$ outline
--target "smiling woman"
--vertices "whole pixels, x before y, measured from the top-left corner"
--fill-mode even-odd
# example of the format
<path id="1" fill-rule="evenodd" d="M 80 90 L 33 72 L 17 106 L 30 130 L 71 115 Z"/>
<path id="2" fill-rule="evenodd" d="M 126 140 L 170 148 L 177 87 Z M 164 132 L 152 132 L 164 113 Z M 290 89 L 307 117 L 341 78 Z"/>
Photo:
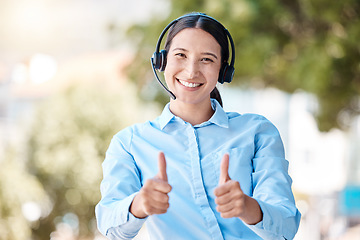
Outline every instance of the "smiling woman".
<path id="1" fill-rule="evenodd" d="M 167 56 L 167 66 L 165 69 L 165 76 L 166 82 L 171 91 L 177 96 L 177 100 L 171 100 L 170 109 L 174 114 L 183 116 L 184 120 L 196 125 L 209 119 L 213 112 L 204 106 L 210 106 L 210 94 L 216 86 L 221 65 L 221 48 L 218 42 L 208 33 L 203 30 L 195 28 L 186 28 L 180 32 L 172 39 L 172 43 Z M 203 110 L 207 110 L 207 114 L 196 114 L 203 119 L 194 119 L 193 113 Z M 193 116 L 191 117 L 185 116 L 185 114 Z"/>
<path id="2" fill-rule="evenodd" d="M 173 95 L 160 116 L 154 120 L 128 127 L 116 134 L 113 138 L 107 151 L 103 165 L 103 179 L 101 185 L 102 198 L 95 208 L 99 231 L 110 239 L 132 239 L 146 221 L 150 239 L 198 239 L 293 239 L 297 231 L 301 216 L 296 207 L 291 188 L 292 181 L 288 173 L 288 162 L 285 158 L 283 143 L 275 126 L 264 117 L 256 114 L 240 114 L 233 112 L 225 112 L 218 100 L 212 97 L 217 83 L 230 82 L 234 71 L 234 48 L 230 34 L 218 21 L 204 14 L 192 13 L 181 17 L 170 23 L 161 34 L 152 61 L 153 69 L 165 70 L 165 80 Z M 159 42 L 168 28 L 169 32 L 165 45 L 165 50 L 159 51 Z M 232 61 L 228 65 L 229 53 L 228 39 L 232 46 Z"/>

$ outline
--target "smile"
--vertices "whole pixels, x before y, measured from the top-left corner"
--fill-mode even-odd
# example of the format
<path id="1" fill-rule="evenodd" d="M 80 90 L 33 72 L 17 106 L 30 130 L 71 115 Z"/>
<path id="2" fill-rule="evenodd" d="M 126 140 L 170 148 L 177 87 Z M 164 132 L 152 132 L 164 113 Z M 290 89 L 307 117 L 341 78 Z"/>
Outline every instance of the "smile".
<path id="1" fill-rule="evenodd" d="M 193 88 L 199 87 L 199 86 L 203 84 L 197 83 L 192 83 L 184 81 L 178 79 L 178 80 L 183 86 Z"/>

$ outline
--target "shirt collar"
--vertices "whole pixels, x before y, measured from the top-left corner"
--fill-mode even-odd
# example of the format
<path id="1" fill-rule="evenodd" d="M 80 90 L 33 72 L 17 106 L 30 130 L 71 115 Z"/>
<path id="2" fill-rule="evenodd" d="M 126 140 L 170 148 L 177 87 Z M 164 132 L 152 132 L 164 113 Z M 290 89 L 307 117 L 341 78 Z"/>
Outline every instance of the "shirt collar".
<path id="1" fill-rule="evenodd" d="M 228 128 L 229 126 L 229 122 L 228 117 L 226 113 L 217 100 L 213 99 L 211 99 L 211 105 L 213 109 L 215 112 L 211 118 L 207 121 L 198 125 L 194 126 L 197 127 L 202 127 L 211 124 L 215 124 L 221 127 Z M 164 108 L 162 113 L 160 116 L 159 120 L 160 128 L 163 129 L 175 116 L 170 110 L 170 103 L 168 103 Z"/>
<path id="2" fill-rule="evenodd" d="M 171 114 L 170 108 L 169 110 L 170 104 L 169 102 L 164 108 L 162 113 L 159 118 L 159 122 L 160 126 L 161 129 L 165 129 L 164 128 L 175 116 L 172 112 Z"/>
<path id="3" fill-rule="evenodd" d="M 218 102 L 217 100 L 213 99 L 211 99 L 211 104 L 214 111 L 215 109 L 215 114 L 214 112 L 213 116 L 206 122 L 202 124 L 211 123 L 212 123 L 217 125 L 221 127 L 228 128 L 229 126 L 229 121 L 228 117 L 226 113 L 222 107 Z M 201 123 L 200 125 L 202 125 Z"/>

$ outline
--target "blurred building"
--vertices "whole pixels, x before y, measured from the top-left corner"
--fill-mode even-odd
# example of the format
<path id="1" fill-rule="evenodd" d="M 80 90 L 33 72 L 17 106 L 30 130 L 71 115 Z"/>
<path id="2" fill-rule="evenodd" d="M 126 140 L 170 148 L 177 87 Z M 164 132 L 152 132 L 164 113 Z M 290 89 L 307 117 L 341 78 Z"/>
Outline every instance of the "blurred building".
<path id="1" fill-rule="evenodd" d="M 318 130 L 314 117 L 317 110 L 317 102 L 315 97 L 310 94 L 300 91 L 290 95 L 275 89 L 253 90 L 236 89 L 224 86 L 221 90 L 225 109 L 242 113 L 257 113 L 263 115 L 273 122 L 278 129 L 284 141 L 286 156 L 290 163 L 289 171 L 293 181 L 293 189 L 298 207 L 302 214 L 301 225 L 296 239 L 303 240 L 338 239 L 336 240 L 359 239 L 360 233 L 360 174 L 359 170 L 360 118 L 355 119 L 349 130 L 345 132 L 338 129 L 334 129 L 325 133 Z"/>

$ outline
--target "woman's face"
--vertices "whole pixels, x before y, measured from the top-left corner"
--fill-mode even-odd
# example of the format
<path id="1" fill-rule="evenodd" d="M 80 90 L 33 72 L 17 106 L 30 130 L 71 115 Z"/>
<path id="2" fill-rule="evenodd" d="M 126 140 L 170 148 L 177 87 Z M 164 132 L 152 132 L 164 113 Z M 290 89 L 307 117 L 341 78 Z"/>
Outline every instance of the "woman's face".
<path id="1" fill-rule="evenodd" d="M 209 101 L 211 91 L 215 88 L 218 78 L 221 65 L 221 48 L 219 44 L 212 35 L 203 30 L 195 28 L 186 28 L 178 33 L 172 40 L 167 56 L 167 62 L 165 70 L 165 80 L 170 90 L 174 93 L 177 98 L 176 100 L 190 104 L 195 104 L 204 103 L 204 101 Z"/>

